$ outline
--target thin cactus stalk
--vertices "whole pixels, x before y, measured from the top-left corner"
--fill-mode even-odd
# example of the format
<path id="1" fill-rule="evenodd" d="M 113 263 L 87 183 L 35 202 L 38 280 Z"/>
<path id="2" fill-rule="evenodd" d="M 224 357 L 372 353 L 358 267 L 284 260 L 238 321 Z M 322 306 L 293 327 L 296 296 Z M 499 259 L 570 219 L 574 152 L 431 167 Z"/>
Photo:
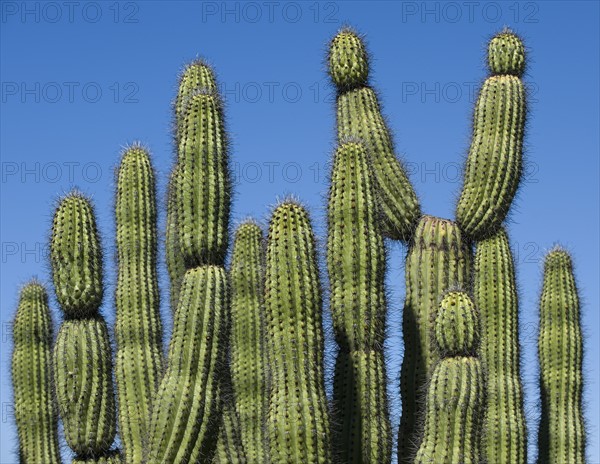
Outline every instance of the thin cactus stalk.
<path id="1" fill-rule="evenodd" d="M 167 267 L 170 283 L 170 305 L 173 315 L 177 307 L 178 295 L 186 268 L 179 245 L 178 238 L 178 227 L 176 211 L 177 203 L 177 188 L 175 184 L 178 180 L 179 171 L 176 163 L 171 173 L 167 189 L 167 212 L 165 238 L 165 250 Z"/>
<path id="2" fill-rule="evenodd" d="M 414 460 L 414 464 L 479 464 L 482 460 L 479 435 L 485 395 L 483 369 L 476 355 L 479 333 L 477 316 L 473 303 L 466 293 L 452 290 L 443 297 L 437 317 L 434 331 L 438 349 L 442 356 L 435 368 L 428 386 L 423 439 Z"/>
<path id="3" fill-rule="evenodd" d="M 384 233 L 394 239 L 409 240 L 420 216 L 420 206 L 415 192 L 400 161 L 395 154 L 391 134 L 381 114 L 380 106 L 374 90 L 368 85 L 369 69 L 369 61 L 365 46 L 361 38 L 352 30 L 344 27 L 330 43 L 328 60 L 329 66 L 329 73 L 337 90 L 337 128 L 338 142 L 353 136 L 362 141 L 368 149 L 379 198 L 378 203 L 384 218 Z"/>
<path id="4" fill-rule="evenodd" d="M 75 191 L 60 202 L 54 216 L 50 248 L 51 265 L 56 295 L 66 317 L 60 329 L 54 349 L 54 371 L 56 392 L 59 412 L 63 422 L 66 441 L 76 454 L 76 459 L 100 460 L 116 453 L 110 449 L 116 434 L 116 418 L 114 392 L 112 381 L 112 356 L 108 330 L 105 322 L 99 312 L 103 292 L 101 247 L 91 202 Z"/>
<path id="5" fill-rule="evenodd" d="M 518 187 L 522 172 L 522 157 L 526 112 L 526 92 L 521 78 L 525 65 L 525 49 L 520 39 L 510 31 L 503 31 L 492 39 L 488 46 L 488 64 L 491 75 L 484 83 L 478 98 L 473 119 L 473 134 L 464 176 L 464 183 L 456 211 L 457 222 L 466 235 L 474 240 L 481 240 L 492 235 L 497 231 L 507 214 Z"/>
<path id="6" fill-rule="evenodd" d="M 481 319 L 481 333 L 480 358 L 486 374 L 486 399 L 483 428 L 483 453 L 487 462 L 492 463 L 500 462 L 525 463 L 527 455 L 526 436 L 526 426 L 523 405 L 523 390 L 520 378 L 520 357 L 518 321 L 518 300 L 513 259 L 506 232 L 502 228 L 490 238 L 477 243 L 474 267 L 474 300 Z"/>
<path id="7" fill-rule="evenodd" d="M 268 407 L 267 382 L 267 366 L 265 340 L 265 323 L 263 286 L 264 262 L 263 234 L 259 225 L 252 221 L 246 221 L 238 227 L 235 237 L 230 270 L 231 298 L 231 372 L 235 398 L 235 407 L 241 423 L 243 445 L 249 462 L 254 463 L 267 462 L 265 426 Z"/>
<path id="8" fill-rule="evenodd" d="M 52 323 L 46 289 L 36 281 L 32 281 L 21 290 L 18 307 L 13 326 L 14 349 L 12 356 L 12 378 L 14 397 L 14 411 L 19 438 L 19 460 L 25 464 L 32 463 L 61 464 L 58 440 L 58 416 L 57 407 L 53 393 L 52 364 L 52 350 L 53 336 Z"/>
<path id="9" fill-rule="evenodd" d="M 585 447 L 586 439 L 582 403 L 583 378 L 582 365 L 583 340 L 580 319 L 580 303 L 570 255 L 563 248 L 557 247 L 545 257 L 543 287 L 540 302 L 540 325 L 538 343 L 538 350 L 540 366 L 540 385 L 542 404 L 538 443 L 538 460 L 540 464 L 553 463 L 586 463 Z"/>
<path id="10" fill-rule="evenodd" d="M 367 152 L 362 144 L 350 141 L 339 146 L 334 157 L 328 208 L 328 235 L 327 258 L 330 286 L 330 306 L 339 350 L 334 379 L 333 433 L 336 458 L 342 463 L 390 463 L 392 442 L 387 397 L 387 382 L 383 348 L 387 305 L 384 286 L 386 259 L 386 252 L 377 217 L 375 192 L 368 165 Z"/>
<path id="11" fill-rule="evenodd" d="M 119 403 L 119 428 L 121 441 L 123 445 L 125 462 L 129 464 L 142 463 L 143 447 L 148 430 L 149 414 L 162 373 L 162 328 L 159 311 L 159 297 L 156 265 L 157 243 L 157 219 L 154 174 L 147 151 L 136 144 L 124 152 L 118 174 L 115 211 L 117 244 L 118 272 L 115 301 L 116 305 L 116 315 L 115 334 L 117 345 L 115 369 Z"/>
<path id="12" fill-rule="evenodd" d="M 432 336 L 440 299 L 446 290 L 455 287 L 466 288 L 470 285 L 471 271 L 471 254 L 457 225 L 450 221 L 429 216 L 422 216 L 414 235 L 406 260 L 405 272 L 406 276 L 406 296 L 403 314 L 404 355 L 401 371 L 402 414 L 400 424 L 398 443 L 399 463 L 411 462 L 422 435 L 422 421 L 427 383 L 439 358 Z"/>
<path id="13" fill-rule="evenodd" d="M 329 421 L 325 391 L 323 358 L 324 342 L 322 323 L 322 299 L 316 258 L 315 241 L 308 214 L 303 207 L 292 201 L 287 201 L 278 206 L 274 211 L 270 222 L 266 253 L 265 296 L 266 320 L 270 370 L 272 376 L 267 423 L 270 460 L 279 464 L 302 462 L 308 464 L 331 463 Z"/>

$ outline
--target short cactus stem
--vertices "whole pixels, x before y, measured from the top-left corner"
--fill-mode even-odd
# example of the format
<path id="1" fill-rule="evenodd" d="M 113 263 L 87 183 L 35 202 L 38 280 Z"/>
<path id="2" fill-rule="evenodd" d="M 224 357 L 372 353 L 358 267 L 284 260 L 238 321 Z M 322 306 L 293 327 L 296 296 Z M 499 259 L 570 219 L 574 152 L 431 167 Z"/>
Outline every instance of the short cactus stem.
<path id="1" fill-rule="evenodd" d="M 414 448 L 419 444 L 422 434 L 420 418 L 424 415 L 423 405 L 427 382 L 439 360 L 439 353 L 432 339 L 432 335 L 438 310 L 439 301 L 446 290 L 450 288 L 469 288 L 471 276 L 471 255 L 469 247 L 465 244 L 460 230 L 456 224 L 450 221 L 429 216 L 422 216 L 411 242 L 405 265 L 406 283 L 406 296 L 403 314 L 404 355 L 401 371 L 402 414 L 398 442 L 398 454 L 400 463 L 410 462 L 414 455 Z"/>
<path id="2" fill-rule="evenodd" d="M 434 329 L 437 346 L 442 357 L 436 366 L 431 377 L 427 391 L 424 432 L 422 441 L 414 460 L 414 464 L 477 464 L 481 462 L 480 439 L 479 435 L 485 395 L 483 369 L 476 355 L 479 333 L 477 316 L 473 303 L 466 293 L 458 291 L 450 291 L 442 298 Z"/>
<path id="3" fill-rule="evenodd" d="M 269 437 L 269 453 L 271 461 L 281 464 L 292 463 L 323 464 L 332 462 L 328 411 L 325 391 L 323 358 L 324 338 L 322 323 L 322 300 L 316 259 L 315 240 L 308 215 L 304 208 L 295 202 L 287 201 L 278 206 L 274 211 L 270 223 L 267 243 L 265 281 L 265 302 L 269 368 L 272 376 L 266 429 Z"/>
<path id="4" fill-rule="evenodd" d="M 583 376 L 582 367 L 583 342 L 580 318 L 580 303 L 570 255 L 558 246 L 545 257 L 543 287 L 540 302 L 540 324 L 538 342 L 538 351 L 540 366 L 540 385 L 542 404 L 538 443 L 538 464 L 555 463 L 586 463 L 586 435 L 582 405 Z"/>
<path id="5" fill-rule="evenodd" d="M 483 428 L 483 455 L 488 463 L 505 462 L 525 464 L 527 455 L 527 438 L 523 404 L 523 389 L 520 378 L 520 363 L 518 299 L 513 258 L 506 232 L 501 228 L 495 235 L 476 244 L 476 252 L 474 266 L 474 300 L 480 314 L 481 330 L 480 358 L 486 373 L 486 398 Z"/>
<path id="6" fill-rule="evenodd" d="M 19 454 L 23 463 L 61 464 L 58 440 L 58 417 L 57 408 L 53 393 L 52 364 L 52 323 L 46 289 L 35 281 L 31 281 L 21 290 L 18 307 L 13 326 L 14 349 L 12 355 L 12 378 L 14 397 L 14 411 L 19 439 Z"/>

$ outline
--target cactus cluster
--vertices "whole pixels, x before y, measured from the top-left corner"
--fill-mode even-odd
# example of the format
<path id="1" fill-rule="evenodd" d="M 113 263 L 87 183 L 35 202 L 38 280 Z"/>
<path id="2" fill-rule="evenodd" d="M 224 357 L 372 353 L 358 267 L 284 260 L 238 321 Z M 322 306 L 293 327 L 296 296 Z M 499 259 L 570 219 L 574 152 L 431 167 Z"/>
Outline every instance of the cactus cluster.
<path id="1" fill-rule="evenodd" d="M 124 150 L 117 174 L 114 213 L 116 225 L 115 356 L 113 361 L 109 330 L 100 312 L 104 294 L 102 249 L 92 203 L 78 191 L 63 197 L 55 211 L 50 240 L 50 260 L 54 292 L 65 317 L 54 343 L 47 290 L 34 280 L 22 289 L 15 318 L 12 374 L 20 461 L 24 464 L 60 464 L 58 417 L 76 464 L 286 464 L 390 464 L 395 441 L 399 463 L 525 463 L 527 438 L 520 370 L 519 313 L 514 264 L 504 223 L 520 183 L 526 110 L 523 76 L 527 58 L 522 41 L 507 29 L 490 39 L 487 56 L 489 75 L 483 84 L 474 110 L 472 139 L 454 221 L 422 214 L 417 195 L 396 153 L 375 92 L 369 81 L 370 60 L 362 36 L 345 27 L 329 43 L 328 70 L 336 91 L 337 128 L 328 195 L 326 261 L 330 298 L 323 298 L 316 239 L 307 208 L 290 198 L 273 208 L 266 236 L 258 222 L 250 219 L 238 225 L 227 270 L 232 187 L 224 112 L 213 70 L 202 59 L 190 63 L 181 74 L 173 109 L 176 158 L 168 183 L 165 240 L 173 328 L 166 358 L 163 354 L 157 263 L 159 240 L 155 177 L 148 150 L 138 143 Z M 579 301 L 570 255 L 557 247 L 546 259 L 540 309 L 539 357 L 542 404 L 538 459 L 540 463 L 585 463 L 585 434 L 582 407 L 582 342 Z M 402 413 L 397 437 L 391 427 L 385 345 L 388 312 L 386 240 L 402 241 L 407 247 L 402 331 L 404 348 L 400 379 Z M 336 346 L 331 399 L 326 396 L 324 300 L 328 301 Z M 120 448 L 114 446 L 118 427 Z"/>

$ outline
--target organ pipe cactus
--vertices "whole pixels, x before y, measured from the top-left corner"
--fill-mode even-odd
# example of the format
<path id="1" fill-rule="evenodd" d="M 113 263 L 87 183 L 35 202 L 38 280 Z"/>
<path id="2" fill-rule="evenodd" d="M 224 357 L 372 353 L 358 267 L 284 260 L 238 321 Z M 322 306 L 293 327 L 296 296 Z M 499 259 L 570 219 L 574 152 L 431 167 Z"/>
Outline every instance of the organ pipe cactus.
<path id="1" fill-rule="evenodd" d="M 53 383 L 51 366 L 53 337 L 52 323 L 46 289 L 36 281 L 32 281 L 21 290 L 18 307 L 13 326 L 14 349 L 12 356 L 12 380 L 14 395 L 14 408 L 19 438 L 19 456 L 22 463 L 37 463 L 60 464 L 60 453 L 58 443 L 58 415 L 53 390 Z"/>
<path id="2" fill-rule="evenodd" d="M 570 255 L 563 248 L 557 247 L 545 256 L 543 286 L 540 302 L 540 324 L 538 342 L 538 350 L 540 366 L 540 385 L 542 404 L 538 443 L 538 463 L 582 463 L 586 462 L 585 449 L 586 440 L 582 407 L 582 397 L 583 383 L 582 360 L 583 343 L 580 319 L 580 303 Z"/>
<path id="3" fill-rule="evenodd" d="M 129 464 L 141 463 L 143 456 L 143 446 L 148 430 L 149 414 L 162 372 L 162 329 L 159 312 L 159 297 L 156 265 L 157 241 L 157 219 L 154 174 L 147 151 L 137 144 L 124 152 L 118 174 L 115 210 L 117 243 L 118 271 L 115 302 L 116 310 L 115 332 L 117 347 L 115 369 L 119 403 L 119 428 L 124 450 L 125 462 Z"/>
<path id="4" fill-rule="evenodd" d="M 527 451 L 526 442 L 526 431 L 523 404 L 523 393 L 520 376 L 520 368 L 518 316 L 518 300 L 513 260 L 506 232 L 501 228 L 496 234 L 487 239 L 477 243 L 474 268 L 474 299 L 481 318 L 481 335 L 480 357 L 486 373 L 486 399 L 483 428 L 483 455 L 488 463 L 500 462 L 525 463 Z"/>
<path id="5" fill-rule="evenodd" d="M 479 338 L 478 319 L 473 303 L 466 293 L 458 291 L 450 291 L 442 298 L 434 329 L 435 339 L 441 358 L 434 370 L 427 390 L 427 394 L 423 440 L 414 460 L 415 464 L 477 464 L 481 462 L 480 441 L 479 433 L 485 393 L 484 386 L 483 369 L 476 353 Z"/>
<path id="6" fill-rule="evenodd" d="M 290 463 L 323 464 L 331 462 L 329 419 L 325 393 L 323 360 L 324 338 L 321 319 L 322 301 L 316 257 L 315 242 L 308 214 L 303 207 L 292 201 L 285 201 L 274 210 L 269 227 L 266 257 L 265 286 L 265 306 L 269 367 L 272 376 L 266 429 L 269 437 L 269 452 L 271 461 L 280 464 Z"/>
<path id="7" fill-rule="evenodd" d="M 387 398 L 387 382 L 383 348 L 386 312 L 386 302 L 384 284 L 386 260 L 385 249 L 376 211 L 376 200 L 365 148 L 362 144 L 351 141 L 343 144 L 335 151 L 329 196 L 327 260 L 330 284 L 330 306 L 339 349 L 334 378 L 334 407 L 333 428 L 336 457 L 341 462 L 356 463 L 390 463 L 392 441 Z"/>
<path id="8" fill-rule="evenodd" d="M 94 213 L 89 200 L 77 192 L 72 192 L 61 201 L 54 215 L 50 247 L 51 265 L 56 295 L 66 317 L 60 329 L 54 349 L 54 369 L 56 393 L 60 415 L 63 422 L 66 440 L 76 454 L 76 459 L 97 461 L 116 454 L 110 448 L 116 433 L 116 418 L 112 376 L 112 359 L 108 330 L 105 322 L 98 310 L 103 297 L 101 248 Z"/>

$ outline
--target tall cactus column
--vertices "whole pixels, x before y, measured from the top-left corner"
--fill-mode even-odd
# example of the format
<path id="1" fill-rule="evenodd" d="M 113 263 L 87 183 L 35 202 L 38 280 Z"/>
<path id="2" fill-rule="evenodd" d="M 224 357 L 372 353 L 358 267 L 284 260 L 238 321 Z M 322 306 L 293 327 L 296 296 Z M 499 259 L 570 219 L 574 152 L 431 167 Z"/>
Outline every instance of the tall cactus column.
<path id="1" fill-rule="evenodd" d="M 368 150 L 377 188 L 378 204 L 383 215 L 384 233 L 394 239 L 409 240 L 421 213 L 417 196 L 400 162 L 395 154 L 391 135 L 381 114 L 379 102 L 373 89 L 368 85 L 369 69 L 368 55 L 362 39 L 351 29 L 344 28 L 331 40 L 328 60 L 330 76 L 337 90 L 337 128 L 338 142 L 352 137 L 362 141 Z"/>
<path id="2" fill-rule="evenodd" d="M 474 297 L 476 305 L 480 312 L 481 324 L 481 336 L 480 357 L 486 373 L 486 399 L 483 428 L 483 452 L 487 462 L 492 463 L 500 462 L 525 463 L 527 452 L 527 434 L 523 406 L 523 392 L 520 375 L 518 298 L 515 277 L 514 264 L 506 232 L 502 229 L 493 236 L 477 243 L 474 270 Z"/>
<path id="3" fill-rule="evenodd" d="M 540 302 L 540 329 L 538 341 L 538 348 L 540 367 L 540 382 L 542 405 L 538 444 L 538 460 L 539 464 L 578 463 L 585 463 L 585 448 L 586 440 L 582 404 L 583 377 L 582 364 L 583 341 L 580 320 L 580 303 L 570 255 L 562 248 L 554 248 L 545 259 L 543 286 Z"/>
<path id="4" fill-rule="evenodd" d="M 269 409 L 266 428 L 269 436 L 269 450 L 271 462 L 295 464 L 300 462 L 308 464 L 329 464 L 331 460 L 329 421 L 325 391 L 323 358 L 324 340 L 322 324 L 322 302 L 313 232 L 307 212 L 298 204 L 288 201 L 277 207 L 273 213 L 269 228 L 266 259 L 265 298 L 269 368 L 272 376 L 269 400 Z"/>
<path id="5" fill-rule="evenodd" d="M 398 442 L 399 463 L 411 462 L 421 439 L 421 418 L 424 413 L 425 394 L 427 382 L 439 358 L 432 336 L 440 299 L 445 292 L 453 287 L 468 288 L 470 284 L 471 272 L 471 254 L 456 224 L 450 221 L 423 215 L 415 232 L 406 260 L 405 270 L 406 278 L 406 296 L 403 313 L 404 356 L 401 371 L 402 412 Z"/>
<path id="6" fill-rule="evenodd" d="M 115 333 L 117 345 L 115 369 L 119 401 L 119 428 L 126 464 L 142 463 L 144 444 L 148 430 L 149 415 L 162 372 L 162 329 L 159 311 L 159 295 L 156 265 L 157 243 L 157 219 L 154 174 L 147 151 L 140 146 L 135 145 L 124 152 L 118 174 L 115 210 L 117 238 L 118 276 L 116 291 L 116 318 Z"/>
<path id="7" fill-rule="evenodd" d="M 57 299 L 65 315 L 65 319 L 59 331 L 54 350 L 54 371 L 57 400 L 67 442 L 76 454 L 76 462 L 120 462 L 119 456 L 110 449 L 116 433 L 116 419 L 114 395 L 112 380 L 112 356 L 107 326 L 99 311 L 103 295 L 101 247 L 92 206 L 86 198 L 76 192 L 70 194 L 61 201 L 54 215 L 50 248 L 52 273 Z"/>
<path id="8" fill-rule="evenodd" d="M 19 451 L 20 461 L 25 464 L 34 463 L 61 464 L 58 440 L 58 415 L 53 390 L 52 367 L 52 323 L 46 289 L 40 284 L 32 280 L 21 290 L 18 307 L 13 326 L 14 349 L 12 356 L 12 379 L 14 395 L 14 408 L 19 438 Z"/>
<path id="9" fill-rule="evenodd" d="M 391 461 L 391 446 L 392 442 L 387 397 L 387 381 L 383 349 L 386 313 L 386 302 L 384 285 L 386 260 L 383 238 L 379 229 L 374 188 L 368 164 L 367 151 L 362 144 L 352 141 L 341 144 L 335 153 L 329 194 L 327 263 L 331 290 L 330 303 L 339 351 L 337 357 L 334 382 L 333 413 L 334 447 L 338 463 L 387 463 Z"/>
<path id="10" fill-rule="evenodd" d="M 479 464 L 482 460 L 480 448 L 480 435 L 481 419 L 485 395 L 483 369 L 476 355 L 479 338 L 478 319 L 473 303 L 466 293 L 458 291 L 452 291 L 443 296 L 434 329 L 436 345 L 442 357 L 434 369 L 427 391 L 424 432 L 422 442 L 414 461 L 415 464 Z M 512 461 L 494 461 L 499 463 Z"/>

